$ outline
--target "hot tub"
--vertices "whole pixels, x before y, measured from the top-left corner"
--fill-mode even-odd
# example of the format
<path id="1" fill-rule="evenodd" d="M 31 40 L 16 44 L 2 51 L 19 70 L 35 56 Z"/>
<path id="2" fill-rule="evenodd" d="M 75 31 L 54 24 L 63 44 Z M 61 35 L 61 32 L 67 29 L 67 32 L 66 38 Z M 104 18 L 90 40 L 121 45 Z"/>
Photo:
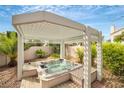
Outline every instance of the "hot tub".
<path id="1" fill-rule="evenodd" d="M 53 60 L 46 62 L 41 62 L 41 63 L 38 68 L 38 75 L 40 79 L 41 88 L 42 87 L 52 87 L 56 85 L 66 81 L 70 79 L 70 71 L 73 71 L 74 70 L 82 67 L 82 65 L 77 63 L 74 63 L 68 60 L 63 59 L 59 59 L 57 60 Z"/>

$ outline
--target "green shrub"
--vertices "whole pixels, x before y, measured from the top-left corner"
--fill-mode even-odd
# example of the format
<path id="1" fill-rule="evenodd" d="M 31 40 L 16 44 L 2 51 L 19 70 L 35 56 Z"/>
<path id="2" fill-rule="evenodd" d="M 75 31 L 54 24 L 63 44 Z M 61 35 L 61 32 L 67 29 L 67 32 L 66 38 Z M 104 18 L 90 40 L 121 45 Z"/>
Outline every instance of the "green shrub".
<path id="1" fill-rule="evenodd" d="M 92 48 L 92 58 L 96 58 L 97 53 L 96 48 L 96 46 L 97 45 L 93 44 L 91 50 Z"/>
<path id="2" fill-rule="evenodd" d="M 57 53 L 53 53 L 53 55 L 52 53 L 50 57 L 53 58 L 60 58 L 60 55 Z"/>
<path id="3" fill-rule="evenodd" d="M 28 43 L 24 43 L 24 50 L 26 50 L 30 48 L 30 47 L 37 46 L 43 46 L 43 43 L 38 40 L 33 40 L 32 42 L 30 39 Z M 39 42 L 38 43 L 38 41 L 39 41 Z M 33 44 L 33 42 L 34 42 L 34 43 Z"/>
<path id="4" fill-rule="evenodd" d="M 92 49 L 91 56 L 92 54 L 91 58 L 92 57 L 91 63 L 92 61 L 92 66 L 96 65 L 95 64 L 94 62 L 97 55 L 96 46 L 96 44 L 92 44 L 91 49 Z"/>
<path id="5" fill-rule="evenodd" d="M 79 47 L 76 49 L 76 53 L 79 59 L 80 59 L 80 63 L 83 63 L 84 50 L 83 47 Z M 92 64 L 94 64 L 94 59 L 95 59 L 97 54 L 96 49 L 96 45 L 94 44 L 92 44 L 91 48 L 92 50 L 92 54 L 91 52 L 92 58 Z"/>
<path id="6" fill-rule="evenodd" d="M 35 51 L 37 52 L 35 52 L 38 57 L 41 58 L 45 57 L 47 53 L 41 49 L 37 50 Z"/>
<path id="7" fill-rule="evenodd" d="M 83 62 L 84 51 L 82 47 L 78 47 L 76 51 L 77 57 L 78 55 L 79 61 L 80 63 L 84 63 Z"/>
<path id="8" fill-rule="evenodd" d="M 104 68 L 108 69 L 109 70 L 114 74 L 117 75 L 124 76 L 124 45 L 120 43 L 115 43 L 105 42 L 102 44 L 103 58 L 103 62 Z M 83 50 L 84 52 L 83 48 L 77 48 L 77 52 L 76 52 L 78 56 L 78 59 L 79 57 L 81 63 L 83 63 L 83 52 L 84 54 Z M 94 43 L 92 46 L 92 62 L 93 64 L 91 65 L 94 65 L 94 58 L 96 58 L 97 53 L 96 49 L 96 45 Z"/>
<path id="9" fill-rule="evenodd" d="M 111 70 L 112 73 L 116 75 L 121 75 L 119 76 L 123 75 L 124 77 L 124 45 L 123 45 L 120 43 L 103 43 L 103 55 L 104 67 L 110 70 Z"/>
<path id="10" fill-rule="evenodd" d="M 54 53 L 59 54 L 60 52 L 60 44 L 50 44 L 48 45 L 52 48 L 53 52 Z"/>

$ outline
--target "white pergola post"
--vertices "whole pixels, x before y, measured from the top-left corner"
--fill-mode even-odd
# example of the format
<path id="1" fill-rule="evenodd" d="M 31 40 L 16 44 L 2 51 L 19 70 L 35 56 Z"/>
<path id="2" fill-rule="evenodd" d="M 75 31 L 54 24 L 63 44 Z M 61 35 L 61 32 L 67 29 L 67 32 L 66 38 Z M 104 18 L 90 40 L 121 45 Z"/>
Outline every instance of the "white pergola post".
<path id="1" fill-rule="evenodd" d="M 24 60 L 24 44 L 22 35 L 18 33 L 18 56 L 17 60 L 18 58 L 17 67 L 18 65 L 17 70 L 17 76 L 18 80 L 21 80 L 22 76 L 22 72 Z"/>
<path id="2" fill-rule="evenodd" d="M 61 41 L 60 46 L 60 58 L 65 58 L 65 46 L 64 41 Z"/>
<path id="3" fill-rule="evenodd" d="M 102 33 L 100 31 L 99 35 L 99 39 L 97 43 L 97 80 L 101 81 L 102 79 L 102 69 L 103 65 L 102 60 Z"/>
<path id="4" fill-rule="evenodd" d="M 91 47 L 90 36 L 90 32 L 89 34 L 87 30 L 86 32 L 83 32 L 83 38 L 84 42 L 83 40 L 84 44 L 84 88 L 90 88 L 91 86 Z"/>

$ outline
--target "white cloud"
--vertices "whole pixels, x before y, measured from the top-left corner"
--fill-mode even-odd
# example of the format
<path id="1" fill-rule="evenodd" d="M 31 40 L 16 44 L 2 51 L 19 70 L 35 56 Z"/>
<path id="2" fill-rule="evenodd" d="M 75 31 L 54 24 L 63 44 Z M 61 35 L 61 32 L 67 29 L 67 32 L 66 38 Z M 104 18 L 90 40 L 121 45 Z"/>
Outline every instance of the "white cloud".
<path id="1" fill-rule="evenodd" d="M 99 17 L 100 16 L 95 13 L 97 12 L 101 9 L 105 7 L 101 6 L 90 6 L 92 5 L 88 6 L 82 6 L 84 5 L 80 6 L 72 6 L 68 5 L 70 6 L 56 5 L 51 6 L 49 5 L 39 5 L 35 6 L 37 5 L 33 5 L 31 6 L 16 6 L 20 8 L 18 8 L 13 11 L 10 9 L 13 7 L 9 6 L 5 6 L 5 10 L 11 14 L 12 15 L 24 13 L 39 11 L 48 11 L 56 13 L 66 17 L 68 17 L 75 20 L 76 18 L 78 21 L 78 18 L 92 19 L 93 18 Z M 5 15 L 5 13 L 0 14 L 3 15 Z M 103 15 L 105 14 L 104 12 Z M 108 13 L 110 13 L 109 11 Z"/>
<path id="2" fill-rule="evenodd" d="M 10 15 L 6 14 L 6 12 L 2 11 L 0 11 L 0 12 L 0 17 L 8 17 Z"/>

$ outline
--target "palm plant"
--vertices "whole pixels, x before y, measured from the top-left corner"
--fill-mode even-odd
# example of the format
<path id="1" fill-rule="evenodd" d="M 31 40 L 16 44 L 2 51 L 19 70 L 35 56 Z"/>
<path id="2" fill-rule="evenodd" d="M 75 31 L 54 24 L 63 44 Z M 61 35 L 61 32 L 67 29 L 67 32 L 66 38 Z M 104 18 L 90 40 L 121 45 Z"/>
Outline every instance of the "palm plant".
<path id="1" fill-rule="evenodd" d="M 82 63 L 83 63 L 84 51 L 85 50 L 81 47 L 79 47 L 76 49 L 76 53 L 79 59 L 79 62 Z M 95 62 L 94 62 L 97 55 L 96 46 L 95 44 L 92 44 L 91 48 L 92 52 L 91 51 L 92 63 L 93 67 L 95 64 Z"/>
<path id="2" fill-rule="evenodd" d="M 0 53 L 3 54 L 7 55 L 10 59 L 10 61 L 8 65 L 10 66 L 14 66 L 18 63 L 16 62 L 17 52 L 17 36 L 16 32 L 7 32 L 6 34 L 2 34 L 1 32 L 0 37 Z"/>
<path id="3" fill-rule="evenodd" d="M 79 59 L 79 62 L 83 64 L 83 60 L 84 52 L 83 48 L 79 47 L 78 47 L 76 51 L 76 53 Z"/>

